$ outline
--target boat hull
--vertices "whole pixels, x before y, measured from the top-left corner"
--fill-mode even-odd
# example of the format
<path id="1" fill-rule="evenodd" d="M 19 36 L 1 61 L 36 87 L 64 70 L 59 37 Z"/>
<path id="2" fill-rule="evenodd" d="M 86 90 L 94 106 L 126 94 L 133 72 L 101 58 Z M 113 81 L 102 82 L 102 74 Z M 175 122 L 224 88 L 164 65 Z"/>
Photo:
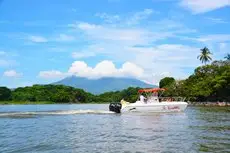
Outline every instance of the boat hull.
<path id="1" fill-rule="evenodd" d="M 121 109 L 121 113 L 137 112 L 144 113 L 148 113 L 169 112 L 179 112 L 184 111 L 187 107 L 188 104 L 185 102 L 161 102 L 159 103 L 142 104 L 137 104 L 135 103 L 126 105 L 126 106 Z"/>

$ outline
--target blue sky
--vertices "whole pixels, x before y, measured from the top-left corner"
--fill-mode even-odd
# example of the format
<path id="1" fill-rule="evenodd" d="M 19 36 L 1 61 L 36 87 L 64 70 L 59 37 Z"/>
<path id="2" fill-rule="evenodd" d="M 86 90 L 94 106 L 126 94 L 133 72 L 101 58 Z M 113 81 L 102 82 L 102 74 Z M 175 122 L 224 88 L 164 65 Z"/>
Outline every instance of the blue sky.
<path id="1" fill-rule="evenodd" d="M 193 73 L 194 68 L 202 64 L 196 58 L 200 52 L 200 48 L 207 46 L 213 54 L 212 56 L 214 60 L 222 59 L 230 50 L 230 0 L 224 0 L 213 1 L 205 0 L 147 0 L 143 1 L 137 0 L 99 0 L 95 1 L 89 0 L 48 0 L 22 0 L 18 1 L 12 0 L 0 0 L 0 86 L 14 87 L 49 83 L 71 75 L 75 75 L 94 79 L 107 76 L 122 77 L 133 77 L 154 84 L 158 84 L 159 80 L 166 76 L 172 76 L 178 79 L 183 79 Z"/>

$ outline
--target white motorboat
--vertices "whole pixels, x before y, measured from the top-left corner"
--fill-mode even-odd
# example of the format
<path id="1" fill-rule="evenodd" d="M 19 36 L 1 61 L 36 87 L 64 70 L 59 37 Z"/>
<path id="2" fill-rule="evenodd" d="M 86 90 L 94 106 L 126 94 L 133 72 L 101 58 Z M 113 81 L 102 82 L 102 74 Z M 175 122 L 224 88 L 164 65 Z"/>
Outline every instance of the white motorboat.
<path id="1" fill-rule="evenodd" d="M 117 113 L 121 113 L 138 112 L 143 113 L 162 112 L 179 112 L 184 111 L 187 107 L 188 103 L 184 102 L 185 98 L 179 97 L 159 97 L 157 92 L 164 91 L 166 90 L 162 88 L 154 88 L 152 89 L 142 89 L 137 92 L 139 93 L 140 95 L 141 93 L 140 100 L 138 100 L 134 103 L 131 103 L 126 101 L 122 99 L 120 102 L 121 103 L 111 103 L 109 107 L 110 111 L 113 111 Z M 144 94 L 147 96 L 144 98 L 141 98 L 142 96 L 143 97 L 142 94 Z"/>

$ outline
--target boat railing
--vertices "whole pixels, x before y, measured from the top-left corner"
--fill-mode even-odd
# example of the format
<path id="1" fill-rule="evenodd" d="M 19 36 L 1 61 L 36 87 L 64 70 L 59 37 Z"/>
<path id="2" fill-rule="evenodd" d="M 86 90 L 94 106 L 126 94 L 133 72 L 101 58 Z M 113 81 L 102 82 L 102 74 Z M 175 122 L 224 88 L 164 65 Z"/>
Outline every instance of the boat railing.
<path id="1" fill-rule="evenodd" d="M 171 102 L 181 102 L 185 101 L 185 98 L 183 97 L 159 97 L 159 102 L 164 102 L 162 101 L 166 102 L 164 101 Z"/>

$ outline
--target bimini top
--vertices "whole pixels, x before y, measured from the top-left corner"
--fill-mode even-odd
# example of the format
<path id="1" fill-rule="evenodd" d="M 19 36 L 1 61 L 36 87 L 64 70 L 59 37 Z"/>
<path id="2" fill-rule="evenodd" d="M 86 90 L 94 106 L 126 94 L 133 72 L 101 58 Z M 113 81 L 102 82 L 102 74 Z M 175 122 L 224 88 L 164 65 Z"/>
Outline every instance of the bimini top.
<path id="1" fill-rule="evenodd" d="M 146 92 L 153 93 L 160 91 L 164 91 L 167 89 L 161 88 L 151 88 L 149 89 L 142 89 L 138 90 L 138 93 L 142 93 Z"/>

